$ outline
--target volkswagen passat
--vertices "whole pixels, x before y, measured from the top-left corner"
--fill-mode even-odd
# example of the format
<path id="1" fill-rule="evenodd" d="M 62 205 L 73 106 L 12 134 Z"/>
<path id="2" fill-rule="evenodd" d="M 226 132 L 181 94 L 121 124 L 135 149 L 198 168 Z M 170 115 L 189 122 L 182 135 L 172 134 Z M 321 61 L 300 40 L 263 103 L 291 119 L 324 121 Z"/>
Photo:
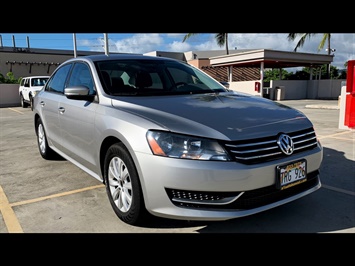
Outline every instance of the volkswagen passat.
<path id="1" fill-rule="evenodd" d="M 173 59 L 129 54 L 113 54 L 73 58 L 61 64 L 54 72 L 44 87 L 34 99 L 34 123 L 40 155 L 45 159 L 61 156 L 105 184 L 108 197 L 114 211 L 121 220 L 129 224 L 138 225 L 151 215 L 173 219 L 217 221 L 241 217 L 265 211 L 308 195 L 321 187 L 319 169 L 322 161 L 323 151 L 310 120 L 302 112 L 264 98 L 227 90 L 219 82 L 193 66 Z"/>

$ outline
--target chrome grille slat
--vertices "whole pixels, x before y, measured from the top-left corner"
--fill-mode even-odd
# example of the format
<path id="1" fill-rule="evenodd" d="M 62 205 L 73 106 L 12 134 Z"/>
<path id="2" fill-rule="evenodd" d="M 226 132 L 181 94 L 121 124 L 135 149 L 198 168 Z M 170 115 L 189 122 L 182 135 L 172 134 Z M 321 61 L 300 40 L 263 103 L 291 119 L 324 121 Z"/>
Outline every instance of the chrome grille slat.
<path id="1" fill-rule="evenodd" d="M 224 143 L 226 149 L 235 159 L 235 160 L 244 164 L 254 164 L 272 160 L 276 160 L 288 156 L 282 153 L 277 143 L 278 136 L 283 132 L 281 132 L 274 136 L 270 136 L 258 139 L 254 139 L 237 141 L 228 142 Z M 307 129 L 295 132 L 290 132 L 282 133 L 289 135 L 294 143 L 294 153 L 296 153 L 312 149 L 317 146 L 317 140 L 315 132 L 313 128 L 309 128 Z"/>
<path id="2" fill-rule="evenodd" d="M 275 146 L 264 148 L 251 150 L 243 151 L 231 150 L 231 152 L 236 153 L 242 154 L 249 153 L 264 151 L 269 150 L 278 149 L 278 146 L 275 145 Z"/>
<path id="3" fill-rule="evenodd" d="M 264 155 L 251 156 L 246 158 L 244 157 L 239 157 L 235 156 L 236 159 L 245 160 L 256 159 L 261 158 L 268 157 L 276 155 L 278 155 L 282 154 L 281 152 L 277 152 L 277 153 L 268 154 Z"/>
<path id="4" fill-rule="evenodd" d="M 298 150 L 307 148 L 315 145 L 314 144 L 313 142 L 312 144 L 306 145 L 299 147 L 298 147 L 293 150 Z"/>
<path id="5" fill-rule="evenodd" d="M 309 133 L 302 134 L 295 136 L 292 137 L 292 139 L 297 138 L 303 137 L 311 134 L 315 134 L 315 131 L 311 131 L 313 132 L 307 132 Z"/>
<path id="6" fill-rule="evenodd" d="M 211 205 L 226 205 L 231 203 L 237 200 L 244 192 L 240 192 L 238 196 L 225 198 L 218 200 L 208 200 L 204 199 L 198 200 L 191 199 L 173 198 L 171 200 L 177 203 L 192 204 Z"/>
<path id="7" fill-rule="evenodd" d="M 294 144 L 297 144 L 310 141 L 310 140 L 314 140 L 317 138 L 315 137 L 312 138 L 299 141 L 294 141 Z"/>
<path id="8" fill-rule="evenodd" d="M 272 140 L 268 141 L 266 141 L 255 143 L 239 144 L 235 145 L 231 144 L 226 144 L 226 146 L 238 148 L 245 147 L 254 146 L 267 144 L 272 143 L 274 143 L 274 141 Z"/>
<path id="9" fill-rule="evenodd" d="M 182 190 L 168 189 L 168 193 L 171 200 L 174 204 L 183 205 L 199 205 L 204 206 L 202 205 L 218 206 L 229 205 L 231 204 L 241 197 L 245 193 L 242 191 L 230 193 L 209 192 L 187 191 Z"/>

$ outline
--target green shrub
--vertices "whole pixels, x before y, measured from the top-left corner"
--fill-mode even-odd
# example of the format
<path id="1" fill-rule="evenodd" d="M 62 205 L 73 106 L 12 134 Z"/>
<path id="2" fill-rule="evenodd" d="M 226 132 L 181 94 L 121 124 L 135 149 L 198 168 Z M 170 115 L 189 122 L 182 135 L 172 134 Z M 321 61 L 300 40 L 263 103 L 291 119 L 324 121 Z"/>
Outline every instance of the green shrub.
<path id="1" fill-rule="evenodd" d="M 20 83 L 22 78 L 18 78 L 18 79 L 15 78 L 13 73 L 12 72 L 8 72 L 6 75 L 6 77 L 4 77 L 4 75 L 0 73 L 0 83 L 13 84 L 18 84 Z"/>

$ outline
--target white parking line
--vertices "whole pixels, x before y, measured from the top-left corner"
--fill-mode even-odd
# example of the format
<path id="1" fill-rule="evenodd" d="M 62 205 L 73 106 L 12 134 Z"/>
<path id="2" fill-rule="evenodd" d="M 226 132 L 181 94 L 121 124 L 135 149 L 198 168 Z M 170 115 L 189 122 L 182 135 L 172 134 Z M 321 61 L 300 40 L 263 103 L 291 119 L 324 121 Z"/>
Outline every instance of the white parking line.
<path id="1" fill-rule="evenodd" d="M 346 194 L 353 196 L 355 196 L 355 192 L 350 191 L 334 187 L 322 184 L 322 187 L 327 189 L 335 191 Z"/>
<path id="2" fill-rule="evenodd" d="M 342 135 L 349 133 L 354 133 L 351 131 L 343 131 L 345 132 L 341 132 L 329 135 L 319 136 L 318 135 L 318 139 L 331 138 L 337 138 L 337 136 Z"/>

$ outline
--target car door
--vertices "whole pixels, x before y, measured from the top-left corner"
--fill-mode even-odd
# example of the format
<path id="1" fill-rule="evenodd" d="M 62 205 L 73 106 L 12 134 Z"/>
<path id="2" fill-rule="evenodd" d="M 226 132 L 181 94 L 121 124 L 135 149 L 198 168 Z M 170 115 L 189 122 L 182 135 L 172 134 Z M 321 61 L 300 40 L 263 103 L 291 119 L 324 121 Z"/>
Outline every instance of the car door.
<path id="1" fill-rule="evenodd" d="M 60 103 L 59 107 L 60 111 L 60 125 L 62 142 L 61 142 L 63 151 L 75 160 L 84 166 L 90 169 L 93 169 L 95 155 L 94 151 L 97 151 L 94 140 L 95 126 L 95 113 L 98 103 L 94 100 L 93 102 L 85 100 L 78 100 L 63 98 Z M 94 85 L 94 81 L 90 69 L 88 65 L 80 62 L 74 64 L 67 86 L 69 87 L 76 86 L 87 86 L 90 90 L 90 94 L 95 95 L 96 91 Z"/>
<path id="2" fill-rule="evenodd" d="M 41 115 L 45 128 L 49 144 L 53 146 L 62 151 L 62 135 L 60 121 L 59 117 L 61 116 L 60 103 L 62 100 L 66 98 L 64 94 L 64 89 L 68 74 L 69 74 L 72 64 L 67 64 L 57 69 L 45 86 L 44 91 L 40 94 L 39 99 L 39 103 L 41 107 Z"/>
<path id="3" fill-rule="evenodd" d="M 30 82 L 30 78 L 26 78 L 23 84 L 22 94 L 24 99 L 27 101 L 29 101 L 29 96 Z"/>

